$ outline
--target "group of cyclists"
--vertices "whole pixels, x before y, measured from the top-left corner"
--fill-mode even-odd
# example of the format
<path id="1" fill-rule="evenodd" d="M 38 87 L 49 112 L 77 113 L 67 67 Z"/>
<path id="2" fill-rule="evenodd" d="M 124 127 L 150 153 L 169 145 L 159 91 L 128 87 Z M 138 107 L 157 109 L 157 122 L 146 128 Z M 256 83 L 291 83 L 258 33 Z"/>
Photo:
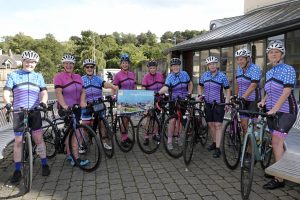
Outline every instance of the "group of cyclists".
<path id="1" fill-rule="evenodd" d="M 298 110 L 293 92 L 296 82 L 296 74 L 293 67 L 282 62 L 285 55 L 285 49 L 281 41 L 272 41 L 266 51 L 269 62 L 272 67 L 266 74 L 266 83 L 264 87 L 265 95 L 261 99 L 260 83 L 262 75 L 260 67 L 252 63 L 251 52 L 245 48 L 238 50 L 235 54 L 235 58 L 238 65 L 236 73 L 234 94 L 240 98 L 247 110 L 257 111 L 259 107 L 266 106 L 269 115 L 277 113 L 279 120 L 279 124 L 268 118 L 268 126 L 272 134 L 272 144 L 276 162 L 284 153 L 284 141 L 295 121 Z M 120 71 L 116 74 L 112 83 L 104 81 L 101 77 L 94 75 L 94 70 L 96 66 L 96 62 L 90 58 L 83 61 L 84 77 L 74 73 L 75 57 L 67 54 L 62 57 L 63 71 L 54 76 L 55 93 L 57 98 L 59 115 L 63 115 L 63 110 L 78 104 L 81 108 L 76 114 L 76 119 L 87 125 L 91 125 L 91 114 L 86 107 L 88 103 L 102 98 L 102 88 L 110 88 L 114 96 L 119 89 L 133 90 L 137 89 L 135 74 L 130 71 L 130 58 L 128 54 L 122 54 L 120 58 Z M 210 56 L 205 60 L 208 70 L 202 74 L 199 80 L 197 99 L 205 101 L 205 113 L 213 143 L 208 146 L 209 151 L 214 150 L 213 157 L 217 158 L 221 156 L 220 146 L 222 135 L 222 123 L 227 106 L 220 105 L 214 106 L 214 103 L 229 103 L 231 94 L 229 82 L 227 76 L 218 69 L 219 60 L 215 56 Z M 34 71 L 40 57 L 35 51 L 23 51 L 22 56 L 23 69 L 15 71 L 9 74 L 7 82 L 4 88 L 4 99 L 6 110 L 15 109 L 22 107 L 31 108 L 38 106 L 46 107 L 48 98 L 47 90 L 42 75 Z M 191 95 L 193 90 L 193 83 L 187 72 L 181 70 L 181 60 L 173 57 L 170 61 L 170 72 L 165 79 L 158 69 L 158 63 L 152 60 L 147 63 L 148 73 L 144 75 L 142 82 L 142 89 L 154 91 L 156 95 L 169 93 L 171 99 L 183 99 Z M 46 156 L 46 147 L 44 142 L 41 128 L 42 124 L 41 115 L 39 110 L 29 117 L 33 140 L 37 145 L 37 153 L 41 159 L 43 176 L 48 176 L 50 172 Z M 12 184 L 21 180 L 21 144 L 24 125 L 22 113 L 14 112 L 13 117 L 13 129 L 15 134 L 14 153 L 15 170 L 11 180 Z M 176 139 L 179 146 L 184 143 L 171 124 L 168 128 L 167 149 L 173 150 L 172 139 Z M 262 187 L 266 189 L 273 189 L 284 186 L 284 180 L 274 177 Z M 133 142 L 126 131 L 122 131 L 121 138 L 121 145 L 128 146 Z M 243 134 L 247 132 L 249 115 L 240 115 Z M 78 149 L 73 155 L 80 165 L 87 165 L 90 160 L 80 160 L 78 156 L 80 150 Z M 67 146 L 67 159 L 73 167 L 75 163 Z M 149 137 L 145 136 L 143 145 L 149 145 Z M 170 114 L 175 111 L 174 105 L 170 104 L 169 109 Z M 110 145 L 105 143 L 104 148 L 110 149 Z M 13 104 L 10 99 L 11 91 L 13 95 Z M 181 109 L 181 113 L 185 114 L 186 109 Z M 74 138 L 73 146 L 78 145 Z M 99 115 L 105 115 L 102 110 Z"/>

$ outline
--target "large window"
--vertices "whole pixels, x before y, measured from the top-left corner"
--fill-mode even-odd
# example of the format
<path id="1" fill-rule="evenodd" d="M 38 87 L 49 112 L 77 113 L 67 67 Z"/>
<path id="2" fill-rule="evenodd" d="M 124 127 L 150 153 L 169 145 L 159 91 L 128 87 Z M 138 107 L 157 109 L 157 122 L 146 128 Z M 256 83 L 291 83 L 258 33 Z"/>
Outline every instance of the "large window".
<path id="1" fill-rule="evenodd" d="M 233 52 L 233 47 L 225 47 L 221 49 L 220 67 L 220 71 L 224 72 L 226 75 L 230 83 L 230 85 L 233 85 L 234 81 L 234 74 L 233 57 L 234 53 Z"/>
<path id="2" fill-rule="evenodd" d="M 205 61 L 206 59 L 209 55 L 209 50 L 203 50 L 205 51 L 201 51 L 200 56 L 201 56 L 200 59 L 201 57 L 200 62 L 200 69 L 199 73 L 200 71 L 200 77 L 206 70 L 207 72 L 207 67 Z"/>
<path id="3" fill-rule="evenodd" d="M 194 52 L 193 59 L 193 86 L 194 84 L 193 89 L 193 93 L 197 93 L 197 86 L 199 82 L 200 72 L 200 52 Z"/>

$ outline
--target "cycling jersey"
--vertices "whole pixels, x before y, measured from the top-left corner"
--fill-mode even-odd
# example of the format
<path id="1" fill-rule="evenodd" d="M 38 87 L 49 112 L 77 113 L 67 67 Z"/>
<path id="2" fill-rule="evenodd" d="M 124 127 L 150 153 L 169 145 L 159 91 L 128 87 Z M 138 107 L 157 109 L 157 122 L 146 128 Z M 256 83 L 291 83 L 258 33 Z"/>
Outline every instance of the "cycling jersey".
<path id="1" fill-rule="evenodd" d="M 105 81 L 101 78 L 93 75 L 92 77 L 90 76 L 84 75 L 86 76 L 82 76 L 83 86 L 86 92 L 86 98 L 87 102 L 92 102 L 95 100 L 99 100 L 97 99 L 102 98 L 102 88 L 104 85 Z"/>
<path id="2" fill-rule="evenodd" d="M 34 108 L 38 106 L 40 102 L 40 92 L 44 90 L 47 90 L 45 84 L 43 76 L 39 73 L 35 72 L 29 72 L 22 70 L 18 70 L 9 74 L 8 77 L 4 90 L 9 90 L 13 92 L 13 105 L 14 109 L 17 109 L 21 107 L 30 109 Z"/>
<path id="3" fill-rule="evenodd" d="M 65 103 L 69 106 L 71 107 L 75 104 L 80 104 L 80 98 L 83 87 L 81 76 L 77 74 L 72 74 L 64 72 L 61 72 L 54 76 L 54 82 L 55 88 L 62 88 L 62 94 L 64 98 Z"/>
<path id="4" fill-rule="evenodd" d="M 277 102 L 282 94 L 285 87 L 289 87 L 294 88 L 296 84 L 296 74 L 294 69 L 292 66 L 285 64 L 280 64 L 275 66 L 270 70 L 266 73 L 266 81 L 265 88 L 264 88 L 268 96 L 267 100 L 266 101 L 266 105 L 268 110 L 271 110 Z M 286 100 L 278 111 L 285 113 L 296 114 L 297 114 L 297 106 L 293 91 L 292 91 L 288 98 Z"/>
<path id="5" fill-rule="evenodd" d="M 162 74 L 160 73 L 155 73 L 154 75 L 150 73 L 149 73 L 145 75 L 144 76 L 142 82 L 142 86 L 146 88 L 146 90 L 152 90 L 156 92 L 158 92 L 163 86 L 164 82 L 164 78 Z"/>
<path id="6" fill-rule="evenodd" d="M 114 79 L 113 84 L 118 86 L 120 90 L 121 89 L 124 89 L 131 90 L 135 89 L 135 85 L 136 83 L 135 78 L 135 74 L 133 72 L 121 70 L 122 71 L 117 72 Z"/>
<path id="7" fill-rule="evenodd" d="M 243 96 L 249 87 L 251 83 L 257 83 L 257 86 L 255 90 L 250 94 L 246 100 L 249 101 L 257 101 L 260 99 L 259 84 L 259 83 L 261 79 L 261 72 L 260 68 L 256 65 L 252 63 L 248 66 L 248 67 L 245 72 L 244 72 L 242 68 L 238 66 L 236 77 L 237 82 L 239 90 L 238 92 L 238 96 L 241 97 Z"/>
<path id="8" fill-rule="evenodd" d="M 180 72 L 176 74 L 174 73 L 170 73 L 167 77 L 165 83 L 165 84 L 169 89 L 170 94 L 171 92 L 172 99 L 176 99 L 177 97 L 181 98 L 185 98 L 188 94 L 188 85 L 190 81 L 190 78 L 186 71 L 180 71 Z"/>
<path id="9" fill-rule="evenodd" d="M 203 87 L 204 89 L 205 101 L 208 103 L 213 103 L 214 99 L 217 103 L 225 102 L 223 90 L 223 88 L 225 89 L 229 89 L 229 83 L 227 78 L 225 74 L 219 71 L 213 76 L 211 72 L 209 70 L 202 75 L 200 80 L 199 81 L 199 85 Z"/>

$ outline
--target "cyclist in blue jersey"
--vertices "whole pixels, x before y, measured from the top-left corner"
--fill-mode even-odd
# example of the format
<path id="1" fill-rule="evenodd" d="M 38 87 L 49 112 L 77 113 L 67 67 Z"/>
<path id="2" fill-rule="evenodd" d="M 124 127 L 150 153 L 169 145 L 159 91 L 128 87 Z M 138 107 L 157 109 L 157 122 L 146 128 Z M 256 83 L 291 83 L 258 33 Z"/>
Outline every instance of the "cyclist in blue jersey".
<path id="1" fill-rule="evenodd" d="M 39 56 L 36 52 L 32 51 L 24 51 L 21 56 L 22 56 L 22 63 L 23 69 L 15 71 L 9 74 L 6 84 L 4 88 L 3 98 L 6 105 L 6 110 L 10 110 L 13 106 L 14 111 L 20 108 L 25 108 L 32 109 L 38 106 L 46 107 L 48 98 L 47 88 L 46 88 L 43 76 L 40 73 L 34 72 L 34 70 L 39 60 Z M 41 115 L 40 111 L 34 111 L 29 117 L 29 125 L 32 131 L 32 137 L 36 145 L 37 145 L 36 152 L 41 159 L 42 167 L 42 176 L 47 176 L 51 173 L 47 163 L 46 152 L 46 146 L 43 139 L 43 133 L 41 128 L 42 124 Z M 14 150 L 14 154 L 15 170 L 13 175 L 11 179 L 11 183 L 16 183 L 20 181 L 21 177 L 21 162 L 22 140 L 23 135 L 24 131 L 24 121 L 23 123 L 24 115 L 22 112 L 13 112 L 13 128 L 15 135 Z M 13 104 L 11 104 L 10 95 L 12 91 L 13 95 Z"/>
<path id="2" fill-rule="evenodd" d="M 160 89 L 158 93 L 160 94 L 169 93 L 170 96 L 172 100 L 178 99 L 183 99 L 191 95 L 193 88 L 193 84 L 187 72 L 180 70 L 181 60 L 178 58 L 172 58 L 170 62 L 171 73 L 167 76 L 165 83 L 165 86 L 164 86 Z M 180 137 L 175 134 L 178 134 L 179 130 L 174 130 L 175 125 L 174 127 L 175 120 L 171 121 L 168 128 L 168 137 L 167 148 L 170 150 L 174 149 L 173 148 L 172 141 L 173 135 L 177 137 L 178 146 L 182 146 L 184 144 L 183 143 Z M 173 113 L 174 115 L 175 110 L 175 106 L 174 104 L 170 104 L 169 108 L 171 116 Z M 180 113 L 185 114 L 186 109 L 182 109 Z"/>
<path id="3" fill-rule="evenodd" d="M 235 57 L 238 64 L 236 75 L 235 95 L 243 99 L 244 105 L 244 110 L 258 111 L 257 103 L 259 102 L 261 97 L 259 87 L 259 83 L 261 79 L 261 72 L 260 68 L 251 61 L 251 52 L 247 49 L 241 49 L 235 52 Z M 242 128 L 243 130 L 243 134 L 246 134 L 248 126 L 248 121 L 249 115 L 240 115 Z"/>
<path id="4" fill-rule="evenodd" d="M 83 61 L 84 72 L 85 70 L 86 75 L 82 76 L 82 78 L 83 86 L 86 92 L 86 98 L 87 104 L 91 104 L 95 101 L 97 101 L 102 98 L 102 88 L 110 88 L 113 90 L 117 90 L 117 86 L 115 86 L 112 84 L 103 80 L 101 77 L 94 75 L 94 70 L 96 66 L 96 62 L 91 59 L 87 59 Z M 91 112 L 85 108 L 83 108 L 81 114 L 82 123 L 86 124 L 87 125 L 91 125 L 91 118 L 92 120 Z M 103 141 L 104 148 L 108 149 L 112 149 L 112 147 L 108 145 L 106 141 L 104 140 Z M 103 123 L 101 120 L 101 127 L 102 131 L 101 132 L 105 134 L 105 128 Z M 104 117 L 105 112 L 101 111 L 100 110 L 99 115 Z M 103 138 L 106 135 L 102 135 Z"/>
<path id="5" fill-rule="evenodd" d="M 284 142 L 288 135 L 289 130 L 291 129 L 297 117 L 298 109 L 296 101 L 294 94 L 294 89 L 296 85 L 296 75 L 295 71 L 293 67 L 282 62 L 285 55 L 285 49 L 283 43 L 280 41 L 271 41 L 266 51 L 269 60 L 272 67 L 266 74 L 266 83 L 264 88 L 266 95 L 258 105 L 263 107 L 265 104 L 269 114 L 273 114 L 277 113 L 278 117 L 278 120 L 274 120 L 273 118 L 268 118 L 268 126 L 272 134 L 272 144 L 273 152 L 275 157 L 275 161 L 279 161 L 284 152 Z M 276 177 L 263 186 L 263 188 L 268 189 L 273 189 L 282 187 L 285 185 L 284 180 Z"/>
<path id="6" fill-rule="evenodd" d="M 225 74 L 221 72 L 217 69 L 218 60 L 215 56 L 210 56 L 206 59 L 206 63 L 210 71 L 206 71 L 201 77 L 199 83 L 198 90 L 198 94 L 200 98 L 204 95 L 205 102 L 206 104 L 205 108 L 206 120 L 207 120 L 209 129 L 213 139 L 213 143 L 208 147 L 208 150 L 215 150 L 213 157 L 216 158 L 220 157 L 221 154 L 220 147 L 222 135 L 222 125 L 225 112 L 225 106 L 214 105 L 214 102 L 219 103 L 229 102 L 230 96 L 229 82 Z M 224 97 L 223 89 L 227 90 L 226 91 L 226 100 Z"/>

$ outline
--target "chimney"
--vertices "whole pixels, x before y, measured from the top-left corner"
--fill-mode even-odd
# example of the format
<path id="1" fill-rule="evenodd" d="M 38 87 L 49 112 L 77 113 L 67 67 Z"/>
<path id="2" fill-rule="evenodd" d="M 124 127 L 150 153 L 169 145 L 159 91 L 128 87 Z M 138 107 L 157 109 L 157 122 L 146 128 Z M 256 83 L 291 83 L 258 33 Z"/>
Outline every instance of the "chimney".
<path id="1" fill-rule="evenodd" d="M 11 50 L 10 48 L 8 53 L 9 57 L 11 57 L 12 59 L 13 55 Z"/>

